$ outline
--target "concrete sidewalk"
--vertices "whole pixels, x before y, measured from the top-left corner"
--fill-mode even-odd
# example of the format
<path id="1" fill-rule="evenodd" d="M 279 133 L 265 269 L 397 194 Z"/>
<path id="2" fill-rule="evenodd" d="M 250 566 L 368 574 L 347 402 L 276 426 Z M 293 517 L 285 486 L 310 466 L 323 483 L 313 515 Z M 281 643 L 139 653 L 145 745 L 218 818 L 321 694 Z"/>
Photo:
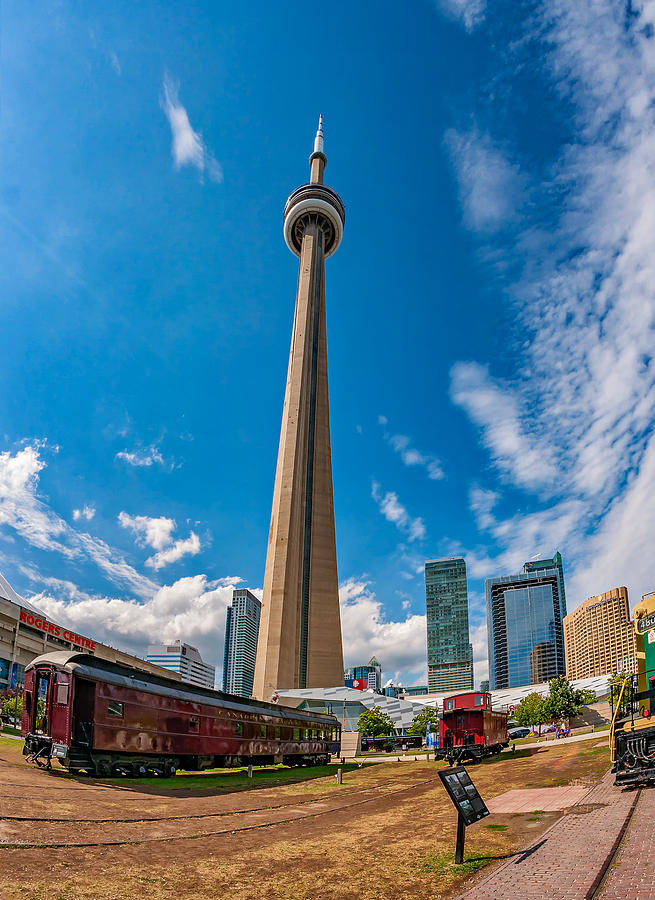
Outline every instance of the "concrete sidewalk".
<path id="1" fill-rule="evenodd" d="M 614 851 L 638 794 L 615 787 L 613 774 L 608 774 L 583 797 L 581 801 L 524 850 L 502 863 L 463 896 L 469 900 L 482 900 L 539 897 L 587 900 L 597 894 L 598 876 Z M 655 866 L 652 874 L 641 877 L 647 882 L 644 893 L 634 892 L 624 886 L 622 897 L 655 897 Z M 649 827 L 633 828 L 635 839 L 635 861 L 639 846 L 644 853 Z M 626 881 L 634 880 L 638 866 L 627 861 L 624 872 Z M 646 817 L 655 813 L 655 800 L 651 800 L 644 813 Z"/>

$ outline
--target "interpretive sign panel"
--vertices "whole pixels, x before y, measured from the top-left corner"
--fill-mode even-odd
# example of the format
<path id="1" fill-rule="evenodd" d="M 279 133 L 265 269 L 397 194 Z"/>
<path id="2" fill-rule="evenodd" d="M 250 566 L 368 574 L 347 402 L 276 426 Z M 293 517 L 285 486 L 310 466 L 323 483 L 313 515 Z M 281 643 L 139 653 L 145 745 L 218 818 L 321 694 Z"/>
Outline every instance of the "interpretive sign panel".
<path id="1" fill-rule="evenodd" d="M 438 773 L 453 803 L 467 826 L 490 814 L 466 770 L 462 765 L 441 770 Z"/>

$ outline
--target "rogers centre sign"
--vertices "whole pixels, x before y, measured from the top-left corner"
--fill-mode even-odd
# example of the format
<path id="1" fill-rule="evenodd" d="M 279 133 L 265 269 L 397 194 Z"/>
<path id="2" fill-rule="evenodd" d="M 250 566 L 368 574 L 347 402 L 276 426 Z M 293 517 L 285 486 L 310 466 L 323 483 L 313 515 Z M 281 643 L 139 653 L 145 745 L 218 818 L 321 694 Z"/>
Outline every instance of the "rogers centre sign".
<path id="1" fill-rule="evenodd" d="M 89 650 L 96 650 L 96 642 L 52 623 L 40 616 L 21 609 L 20 616 L 20 621 L 25 624 L 33 628 L 41 630 L 45 633 L 49 634 Z"/>

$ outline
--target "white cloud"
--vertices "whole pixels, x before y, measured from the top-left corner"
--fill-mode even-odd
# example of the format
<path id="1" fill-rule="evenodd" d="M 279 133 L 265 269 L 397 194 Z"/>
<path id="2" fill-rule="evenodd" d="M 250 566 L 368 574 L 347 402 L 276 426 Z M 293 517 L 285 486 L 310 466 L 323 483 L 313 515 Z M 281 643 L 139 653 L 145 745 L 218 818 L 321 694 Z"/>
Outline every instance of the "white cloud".
<path id="1" fill-rule="evenodd" d="M 438 8 L 449 17 L 457 20 L 470 32 L 484 20 L 486 8 L 486 0 L 436 0 Z"/>
<path id="2" fill-rule="evenodd" d="M 193 556 L 200 552 L 201 546 L 200 541 L 197 534 L 191 531 L 190 536 L 183 540 L 177 540 L 169 547 L 160 551 L 146 561 L 146 565 L 158 570 L 164 566 L 178 561 L 186 555 Z"/>
<path id="3" fill-rule="evenodd" d="M 406 533 L 410 542 L 425 538 L 426 530 L 422 517 L 411 517 L 406 509 L 400 502 L 395 492 L 382 493 L 378 483 L 373 480 L 371 496 L 377 504 L 383 516 L 400 530 Z"/>
<path id="4" fill-rule="evenodd" d="M 344 641 L 344 665 L 360 664 L 376 654 L 386 673 L 393 672 L 395 681 L 401 672 L 405 682 L 424 683 L 426 676 L 426 619 L 424 615 L 409 615 L 402 621 L 387 621 L 382 605 L 366 580 L 361 578 L 350 578 L 340 585 L 341 618 Z"/>
<path id="5" fill-rule="evenodd" d="M 485 680 L 489 678 L 488 654 L 488 640 L 486 618 L 482 623 L 470 629 L 470 639 L 473 649 L 474 673 L 474 686 L 478 687 L 481 680 Z"/>
<path id="6" fill-rule="evenodd" d="M 157 587 L 144 602 L 87 594 L 69 582 L 59 582 L 55 579 L 48 579 L 49 591 L 44 591 L 31 598 L 46 615 L 92 638 L 144 657 L 149 644 L 181 639 L 199 648 L 204 660 L 220 667 L 223 646 L 226 608 L 232 597 L 232 588 L 243 580 L 237 577 L 229 577 L 211 581 L 202 574 L 179 579 L 171 585 Z"/>
<path id="7" fill-rule="evenodd" d="M 515 221 L 525 200 L 525 178 L 517 166 L 511 162 L 499 147 L 495 146 L 488 135 L 482 135 L 475 129 L 465 133 L 450 129 L 445 133 L 445 141 L 456 174 L 464 221 L 470 230 L 487 234 L 506 227 Z"/>
<path id="8" fill-rule="evenodd" d="M 172 541 L 172 533 L 177 525 L 172 518 L 163 517 L 131 516 L 122 510 L 117 517 L 121 527 L 132 531 L 136 536 L 137 544 L 149 546 L 156 550 L 161 550 Z"/>
<path id="9" fill-rule="evenodd" d="M 176 169 L 189 165 L 194 166 L 202 178 L 206 172 L 210 180 L 220 184 L 223 180 L 222 169 L 205 143 L 201 134 L 192 128 L 186 109 L 179 101 L 179 84 L 165 74 L 163 81 L 163 95 L 161 99 L 161 105 L 168 119 L 172 135 L 172 145 L 171 150 Z"/>
<path id="10" fill-rule="evenodd" d="M 200 552 L 201 546 L 200 540 L 197 534 L 191 530 L 189 538 L 173 541 L 173 532 L 177 526 L 174 520 L 166 517 L 131 516 L 122 510 L 117 518 L 122 527 L 132 531 L 136 536 L 137 543 L 141 546 L 149 546 L 158 551 L 155 555 L 146 560 L 146 565 L 156 570 L 160 569 L 164 566 L 177 561 L 187 555 L 196 555 Z"/>
<path id="11" fill-rule="evenodd" d="M 122 72 L 121 64 L 117 55 L 114 51 L 110 51 L 110 61 L 112 68 L 116 74 L 116 75 L 121 76 Z"/>
<path id="12" fill-rule="evenodd" d="M 155 464 L 166 465 L 165 460 L 160 451 L 154 444 L 148 448 L 131 451 L 123 450 L 116 454 L 116 459 L 119 459 L 135 467 L 150 467 Z"/>
<path id="13" fill-rule="evenodd" d="M 89 521 L 94 518 L 96 511 L 94 507 L 88 505 L 84 505 L 83 509 L 74 509 L 72 513 L 74 521 L 78 521 L 83 518 Z"/>

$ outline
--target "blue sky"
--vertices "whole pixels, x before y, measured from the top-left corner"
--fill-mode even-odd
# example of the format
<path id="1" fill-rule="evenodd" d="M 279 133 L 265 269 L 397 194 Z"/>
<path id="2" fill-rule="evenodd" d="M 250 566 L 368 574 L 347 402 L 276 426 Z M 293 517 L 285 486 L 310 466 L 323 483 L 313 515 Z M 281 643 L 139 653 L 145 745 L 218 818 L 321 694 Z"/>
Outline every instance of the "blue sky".
<path id="1" fill-rule="evenodd" d="M 329 366 L 336 519 L 346 663 L 360 663 L 375 652 L 389 677 L 415 683 L 425 679 L 424 559 L 462 552 L 467 561 L 477 680 L 487 675 L 483 578 L 515 571 L 528 557 L 563 552 L 570 610 L 592 594 L 626 583 L 633 602 L 655 586 L 652 549 L 655 530 L 654 346 L 655 222 L 655 10 L 645 2 L 418 0 L 411 5 L 334 2 L 309 15 L 305 4 L 151 3 L 34 3 L 28 13 L 15 2 L 3 7 L 0 317 L 0 569 L 17 591 L 80 632 L 142 654 L 150 640 L 184 637 L 220 666 L 226 603 L 235 584 L 258 590 L 262 581 L 298 265 L 281 238 L 284 199 L 305 178 L 318 112 L 325 113 L 327 182 L 340 192 L 348 210 L 343 244 L 327 265 Z"/>

